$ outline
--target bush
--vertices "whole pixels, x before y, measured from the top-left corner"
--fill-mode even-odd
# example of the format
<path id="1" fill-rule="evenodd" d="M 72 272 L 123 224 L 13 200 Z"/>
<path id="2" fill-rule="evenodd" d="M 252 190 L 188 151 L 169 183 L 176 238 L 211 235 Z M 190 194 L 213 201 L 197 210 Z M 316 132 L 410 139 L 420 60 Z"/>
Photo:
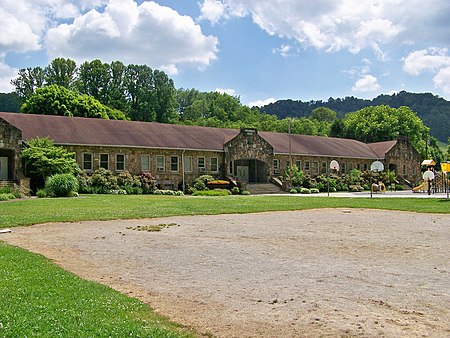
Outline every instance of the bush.
<path id="1" fill-rule="evenodd" d="M 303 194 L 311 194 L 311 190 L 307 188 L 301 188 L 300 193 Z"/>
<path id="2" fill-rule="evenodd" d="M 71 174 L 56 174 L 49 177 L 46 182 L 46 190 L 50 196 L 59 197 L 69 197 L 71 193 L 78 191 L 78 180 Z"/>
<path id="3" fill-rule="evenodd" d="M 199 190 L 193 193 L 192 195 L 195 196 L 227 196 L 231 194 L 232 193 L 228 190 L 224 189 L 215 189 L 211 190 L 202 190 L 204 191 Z"/>
<path id="4" fill-rule="evenodd" d="M 236 195 L 240 194 L 240 189 L 238 187 L 234 187 L 231 189 L 231 193 L 234 195 Z"/>
<path id="5" fill-rule="evenodd" d="M 14 199 L 17 197 L 14 194 L 10 193 L 1 193 L 0 196 L 0 201 L 5 201 Z"/>
<path id="6" fill-rule="evenodd" d="M 152 194 L 157 188 L 156 180 L 151 173 L 144 172 L 139 175 L 138 178 L 140 182 L 142 190 L 142 193 L 147 194 Z"/>
<path id="7" fill-rule="evenodd" d="M 44 189 L 39 189 L 36 194 L 38 198 L 43 198 L 47 197 L 47 191 Z"/>
<path id="8" fill-rule="evenodd" d="M 319 189 L 313 188 L 311 189 L 310 190 L 311 194 L 314 194 L 319 193 Z"/>
<path id="9" fill-rule="evenodd" d="M 177 196 L 184 196 L 184 193 L 181 191 L 168 190 L 164 190 L 156 189 L 154 192 L 155 195 L 160 195 Z"/>
<path id="10" fill-rule="evenodd" d="M 241 195 L 251 195 L 250 191 L 245 190 L 241 192 Z"/>
<path id="11" fill-rule="evenodd" d="M 290 194 L 297 194 L 297 190 L 295 188 L 291 188 L 289 191 Z"/>
<path id="12" fill-rule="evenodd" d="M 213 176 L 209 175 L 201 175 L 193 181 L 193 187 L 197 190 L 206 190 L 207 188 L 206 183 L 215 180 Z"/>

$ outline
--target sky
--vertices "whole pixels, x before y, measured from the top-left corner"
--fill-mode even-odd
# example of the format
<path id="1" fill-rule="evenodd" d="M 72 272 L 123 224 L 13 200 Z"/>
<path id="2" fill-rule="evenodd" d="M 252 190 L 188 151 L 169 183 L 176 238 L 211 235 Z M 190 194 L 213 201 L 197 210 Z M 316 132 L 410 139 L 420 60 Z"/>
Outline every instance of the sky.
<path id="1" fill-rule="evenodd" d="M 121 61 L 126 64 L 142 64 L 165 71 L 174 81 L 176 88 L 193 88 L 203 91 L 217 91 L 239 96 L 242 103 L 250 106 L 267 104 L 282 99 L 309 101 L 351 96 L 362 98 L 373 98 L 381 94 L 392 94 L 403 90 L 411 92 L 430 92 L 450 101 L 450 0 L 444 0 L 178 0 L 0 0 L 0 92 L 13 92 L 10 80 L 16 77 L 19 69 L 38 66 L 45 67 L 55 58 L 60 57 L 74 59 L 79 66 L 82 62 L 98 59 L 104 62 Z"/>

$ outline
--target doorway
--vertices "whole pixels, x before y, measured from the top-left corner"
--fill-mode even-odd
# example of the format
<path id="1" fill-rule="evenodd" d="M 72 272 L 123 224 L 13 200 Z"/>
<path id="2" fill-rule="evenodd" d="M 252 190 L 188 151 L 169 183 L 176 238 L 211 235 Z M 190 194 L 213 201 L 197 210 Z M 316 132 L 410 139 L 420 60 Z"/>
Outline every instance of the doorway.
<path id="1" fill-rule="evenodd" d="M 0 180 L 7 180 L 8 178 L 8 157 L 0 157 Z"/>

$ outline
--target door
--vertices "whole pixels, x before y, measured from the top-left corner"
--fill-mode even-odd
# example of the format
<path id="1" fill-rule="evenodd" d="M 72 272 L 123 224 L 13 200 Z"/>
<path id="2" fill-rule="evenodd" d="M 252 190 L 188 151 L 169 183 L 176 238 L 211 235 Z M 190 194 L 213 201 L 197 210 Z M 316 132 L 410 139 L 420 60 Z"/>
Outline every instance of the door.
<path id="1" fill-rule="evenodd" d="M 249 178 L 249 167 L 247 166 L 238 166 L 236 167 L 237 173 L 237 177 L 239 181 L 248 182 Z"/>
<path id="2" fill-rule="evenodd" d="M 6 157 L 0 157 L 0 180 L 7 180 L 8 178 L 8 158 Z"/>

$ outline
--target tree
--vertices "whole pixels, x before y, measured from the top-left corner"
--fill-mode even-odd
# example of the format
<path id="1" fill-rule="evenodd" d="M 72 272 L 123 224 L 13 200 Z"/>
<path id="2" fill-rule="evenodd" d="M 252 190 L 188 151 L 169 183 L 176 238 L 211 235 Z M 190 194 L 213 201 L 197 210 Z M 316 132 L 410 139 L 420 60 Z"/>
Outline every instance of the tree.
<path id="1" fill-rule="evenodd" d="M 113 61 L 110 66 L 110 76 L 109 89 L 107 92 L 107 99 L 104 103 L 108 106 L 126 113 L 129 111 L 129 104 L 127 100 L 125 86 L 126 67 L 122 62 L 118 61 Z"/>
<path id="2" fill-rule="evenodd" d="M 76 79 L 77 71 L 77 67 L 75 61 L 68 59 L 60 58 L 56 58 L 44 70 L 45 76 L 46 86 L 57 85 L 69 89 L 73 89 Z"/>
<path id="3" fill-rule="evenodd" d="M 152 70 L 150 67 L 143 65 L 134 65 L 132 64 L 127 66 L 125 73 L 125 82 L 124 82 L 127 98 L 129 101 L 130 108 L 129 115 L 132 120 L 139 121 L 155 121 L 155 113 L 150 104 L 151 98 L 151 93 L 154 89 L 153 74 Z"/>
<path id="4" fill-rule="evenodd" d="M 332 122 L 336 120 L 337 113 L 333 110 L 329 108 L 325 107 L 319 107 L 314 109 L 313 108 L 311 115 L 311 119 L 319 121 Z"/>
<path id="5" fill-rule="evenodd" d="M 345 138 L 346 133 L 345 128 L 345 124 L 343 120 L 341 119 L 337 119 L 331 124 L 329 134 L 330 137 Z"/>
<path id="6" fill-rule="evenodd" d="M 15 91 L 20 98 L 26 99 L 32 96 L 37 88 L 43 88 L 45 81 L 45 77 L 43 69 L 39 67 L 32 68 L 20 69 L 18 75 L 16 79 L 11 80 L 11 84 L 15 86 Z"/>
<path id="7" fill-rule="evenodd" d="M 158 70 L 154 70 L 153 73 L 154 88 L 152 92 L 151 99 L 151 104 L 155 112 L 156 116 L 156 121 L 163 123 L 176 123 L 179 119 L 176 109 L 177 104 L 176 99 L 176 94 L 174 85 L 173 80 L 168 77 L 164 72 Z"/>
<path id="8" fill-rule="evenodd" d="M 107 104 L 108 100 L 108 94 L 110 82 L 111 80 L 110 65 L 106 63 L 102 63 L 99 59 L 89 62 L 85 62 L 81 65 L 79 69 L 79 73 L 77 83 L 78 88 L 81 93 L 88 95 L 98 100 L 104 104 Z"/>
<path id="9" fill-rule="evenodd" d="M 80 95 L 63 87 L 55 85 L 37 89 L 35 94 L 25 101 L 21 108 L 21 112 L 33 114 L 55 115 L 99 118 L 126 119 L 125 115 L 100 103 L 99 101 L 85 94 Z"/>
<path id="10" fill-rule="evenodd" d="M 42 187 L 47 177 L 55 174 L 70 173 L 74 174 L 77 171 L 78 167 L 74 158 L 74 154 L 67 151 L 66 148 L 55 146 L 53 141 L 47 138 L 35 138 L 27 141 L 25 148 L 22 152 L 22 158 L 24 162 L 25 175 L 31 177 L 36 187 Z"/>

